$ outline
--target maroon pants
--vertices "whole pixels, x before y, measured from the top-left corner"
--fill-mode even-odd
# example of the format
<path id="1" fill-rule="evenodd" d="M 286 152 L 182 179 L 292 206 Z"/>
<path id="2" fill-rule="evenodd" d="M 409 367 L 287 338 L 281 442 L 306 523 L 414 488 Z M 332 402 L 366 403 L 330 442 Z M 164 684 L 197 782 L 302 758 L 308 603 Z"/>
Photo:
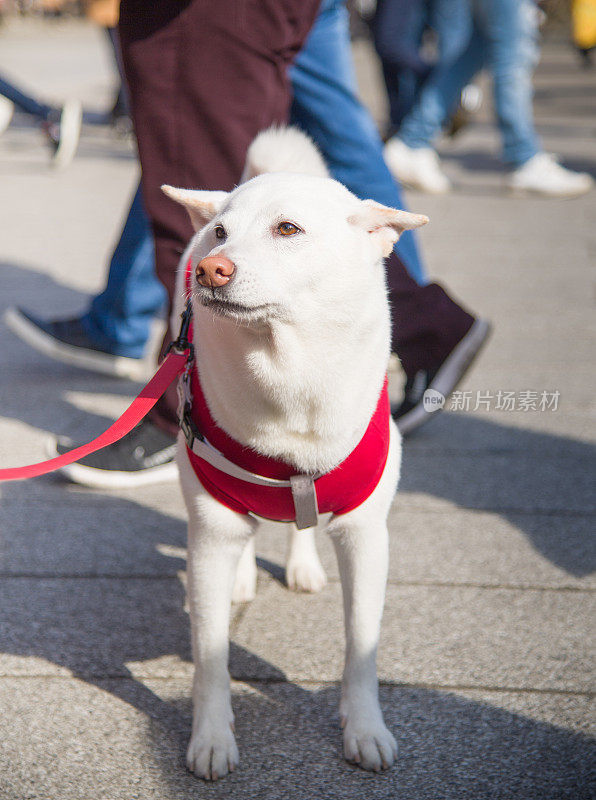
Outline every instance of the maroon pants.
<path id="1" fill-rule="evenodd" d="M 261 129 L 287 121 L 292 94 L 287 69 L 303 44 L 314 21 L 320 0 L 165 0 L 149 3 L 144 0 L 122 0 L 120 15 L 121 44 L 142 171 L 143 196 L 155 237 L 156 270 L 172 301 L 177 263 L 193 232 L 185 210 L 162 193 L 160 188 L 163 183 L 185 188 L 231 190 L 240 178 L 248 145 Z M 176 391 L 172 386 L 153 412 L 152 419 L 158 426 L 176 433 Z"/>
<path id="2" fill-rule="evenodd" d="M 172 301 L 178 261 L 193 232 L 185 210 L 160 192 L 163 183 L 185 188 L 229 190 L 239 181 L 248 145 L 260 130 L 287 120 L 291 98 L 288 67 L 303 44 L 316 15 L 320 0 L 167 0 L 150 4 L 143 0 L 121 0 L 120 39 L 142 169 L 143 196 L 155 237 L 156 270 Z M 451 300 L 439 286 L 418 287 L 394 254 L 388 261 L 388 279 L 394 317 L 393 346 L 408 373 L 438 364 L 472 324 L 472 318 Z M 177 430 L 175 387 L 171 387 L 150 415 L 156 425 L 175 434 Z M 163 346 L 173 338 L 168 331 Z"/>

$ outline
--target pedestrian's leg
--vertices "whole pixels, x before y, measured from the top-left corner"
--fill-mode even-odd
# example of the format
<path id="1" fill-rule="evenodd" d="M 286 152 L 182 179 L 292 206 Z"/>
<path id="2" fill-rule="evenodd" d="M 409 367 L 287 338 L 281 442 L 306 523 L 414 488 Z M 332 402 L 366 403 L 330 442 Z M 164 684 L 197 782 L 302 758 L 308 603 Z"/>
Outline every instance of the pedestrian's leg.
<path id="1" fill-rule="evenodd" d="M 347 12 L 342 1 L 326 0 L 315 24 L 291 71 L 294 98 L 292 106 L 291 121 L 299 126 L 313 138 L 321 150 L 333 176 L 362 199 L 370 198 L 387 206 L 403 208 L 404 204 L 399 188 L 385 164 L 380 137 L 371 117 L 358 98 L 349 36 Z M 413 233 L 405 232 L 397 245 L 397 251 L 415 279 L 424 283 L 425 277 Z"/>
<path id="2" fill-rule="evenodd" d="M 68 165 L 74 156 L 77 148 L 80 134 L 82 118 L 82 107 L 78 100 L 69 100 L 59 107 L 53 107 L 47 104 L 41 103 L 18 88 L 0 76 L 0 93 L 25 113 L 31 115 L 39 121 L 46 136 L 52 152 L 52 162 L 55 167 L 62 168 Z"/>
<path id="3" fill-rule="evenodd" d="M 152 321 L 165 307 L 167 297 L 163 284 L 156 278 L 153 238 L 145 211 L 139 185 L 135 194 L 119 241 L 111 258 L 106 288 L 93 299 L 89 309 L 81 321 L 90 338 L 98 343 L 101 348 L 115 355 L 139 358 L 143 356 L 149 336 Z"/>
<path id="4" fill-rule="evenodd" d="M 429 4 L 429 12 L 428 23 L 434 32 L 438 40 L 438 55 L 436 66 L 453 65 L 469 45 L 473 27 L 473 18 L 470 6 L 470 0 L 432 0 Z"/>
<path id="5" fill-rule="evenodd" d="M 240 179 L 247 146 L 261 129 L 286 121 L 291 97 L 287 70 L 313 23 L 318 4 L 317 0 L 294 3 L 265 0 L 257 4 L 236 3 L 231 0 L 196 0 L 182 4 L 144 3 L 139 0 L 124 0 L 121 5 L 120 24 L 121 45 L 143 173 L 143 194 L 155 237 L 156 271 L 172 298 L 178 261 L 193 232 L 184 209 L 161 193 L 161 185 L 166 183 L 188 188 L 231 189 Z M 161 401 L 151 417 L 156 424 L 173 435 L 177 429 L 175 392 L 172 388 Z"/>
<path id="6" fill-rule="evenodd" d="M 439 284 L 435 283 L 419 286 L 412 278 L 396 256 L 392 253 L 387 262 L 389 293 L 392 310 L 392 350 L 397 353 L 407 376 L 411 376 L 421 370 L 432 370 L 440 364 L 468 331 L 475 319 L 451 298 Z"/>
<path id="7" fill-rule="evenodd" d="M 4 96 L 12 102 L 22 111 L 35 117 L 42 121 L 47 121 L 54 110 L 51 106 L 41 103 L 29 95 L 1 76 L 0 77 L 0 94 Z"/>
<path id="8" fill-rule="evenodd" d="M 379 0 L 373 22 L 374 43 L 382 65 L 389 103 L 390 120 L 393 131 L 398 129 L 403 119 L 413 106 L 417 92 L 432 68 L 432 64 L 422 56 L 420 50 L 421 38 L 427 17 L 427 3 L 421 0 Z"/>
<path id="9" fill-rule="evenodd" d="M 457 103 L 462 89 L 480 69 L 483 63 L 483 42 L 473 27 L 471 13 L 466 5 L 462 7 L 461 0 L 457 0 L 458 14 L 454 15 L 458 25 L 451 27 L 447 13 L 439 13 L 440 9 L 435 9 L 434 17 L 435 23 L 438 27 L 440 58 L 433 71 L 422 87 L 413 108 L 403 121 L 399 131 L 399 138 L 409 147 L 414 149 L 431 147 L 448 115 Z"/>
<path id="10" fill-rule="evenodd" d="M 456 107 L 462 88 L 475 73 L 482 62 L 483 54 L 482 45 L 472 31 L 471 13 L 467 0 L 437 0 L 432 5 L 433 17 L 439 40 L 439 58 L 432 72 L 423 85 L 410 112 L 406 115 L 398 132 L 386 144 L 385 157 L 394 176 L 408 186 L 427 192 L 438 194 L 448 192 L 451 186 L 449 179 L 442 170 L 433 144 L 451 110 Z"/>
<path id="11" fill-rule="evenodd" d="M 538 30 L 535 4 L 528 0 L 478 0 L 479 12 L 478 19 L 487 43 L 488 64 L 492 72 L 494 99 L 498 123 L 503 142 L 503 157 L 505 162 L 515 167 L 523 164 L 539 152 L 540 146 L 534 125 L 532 102 L 533 93 L 532 82 L 532 71 L 538 59 Z"/>

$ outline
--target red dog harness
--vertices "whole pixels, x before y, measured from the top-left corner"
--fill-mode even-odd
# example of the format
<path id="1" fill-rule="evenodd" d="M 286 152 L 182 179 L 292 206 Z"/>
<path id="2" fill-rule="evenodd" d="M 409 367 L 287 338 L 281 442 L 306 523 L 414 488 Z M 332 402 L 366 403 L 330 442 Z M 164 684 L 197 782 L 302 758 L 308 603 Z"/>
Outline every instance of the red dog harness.
<path id="1" fill-rule="evenodd" d="M 376 409 L 360 442 L 344 461 L 328 473 L 321 475 L 296 475 L 296 467 L 263 455 L 231 438 L 214 420 L 206 402 L 199 378 L 199 371 L 190 365 L 181 383 L 181 426 L 187 441 L 187 452 L 194 471 L 204 488 L 223 505 L 241 514 L 253 514 L 263 518 L 284 522 L 295 521 L 299 528 L 316 525 L 317 513 L 345 514 L 359 506 L 372 494 L 380 479 L 386 463 L 389 444 L 389 424 L 390 410 L 386 379 L 380 394 Z M 190 285 L 190 262 L 187 269 L 187 289 Z M 193 334 L 191 329 L 188 336 L 191 341 Z"/>

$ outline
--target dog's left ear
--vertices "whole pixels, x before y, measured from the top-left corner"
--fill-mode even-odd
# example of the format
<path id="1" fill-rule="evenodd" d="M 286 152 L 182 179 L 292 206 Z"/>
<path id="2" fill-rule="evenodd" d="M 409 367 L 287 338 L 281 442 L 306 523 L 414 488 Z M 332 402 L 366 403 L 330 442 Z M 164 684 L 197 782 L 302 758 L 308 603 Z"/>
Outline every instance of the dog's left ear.
<path id="1" fill-rule="evenodd" d="M 375 239 L 379 244 L 385 257 L 390 254 L 394 245 L 405 230 L 417 228 L 429 222 L 429 218 L 424 215 L 412 213 L 388 207 L 369 199 L 361 202 L 361 210 L 348 218 L 349 223 L 365 228 Z"/>
<path id="2" fill-rule="evenodd" d="M 162 190 L 167 196 L 184 206 L 188 213 L 195 231 L 199 231 L 216 215 L 223 205 L 229 194 L 223 191 L 189 190 L 175 188 L 168 185 L 162 185 Z"/>

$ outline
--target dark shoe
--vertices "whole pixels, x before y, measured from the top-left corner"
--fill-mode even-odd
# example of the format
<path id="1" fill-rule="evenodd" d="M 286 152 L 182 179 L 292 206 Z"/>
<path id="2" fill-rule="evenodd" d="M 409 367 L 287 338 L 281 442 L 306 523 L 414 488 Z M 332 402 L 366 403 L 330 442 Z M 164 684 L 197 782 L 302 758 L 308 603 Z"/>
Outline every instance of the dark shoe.
<path id="1" fill-rule="evenodd" d="M 72 481 L 88 487 L 109 489 L 128 488 L 175 480 L 178 476 L 178 470 L 174 459 L 177 447 L 175 438 L 164 432 L 145 418 L 128 434 L 120 440 L 70 465 L 63 467 L 60 472 Z M 62 454 L 76 447 L 75 443 L 62 439 L 56 441 L 51 456 Z"/>
<path id="2" fill-rule="evenodd" d="M 407 377 L 404 392 L 404 398 L 399 406 L 391 412 L 401 434 L 405 436 L 431 419 L 436 411 L 442 410 L 445 402 L 457 386 L 477 356 L 490 334 L 490 323 L 476 319 L 465 335 L 441 364 L 431 370 L 421 370 Z"/>
<path id="3" fill-rule="evenodd" d="M 43 126 L 52 150 L 52 161 L 54 166 L 59 169 L 67 166 L 73 159 L 79 143 L 82 121 L 82 106 L 78 100 L 67 100 L 63 106 L 52 113 L 53 115 Z"/>
<path id="4" fill-rule="evenodd" d="M 113 355 L 103 350 L 88 336 L 79 318 L 49 321 L 38 319 L 33 315 L 18 308 L 10 308 L 5 313 L 4 320 L 9 328 L 20 338 L 32 347 L 45 355 L 68 364 L 105 374 L 137 380 L 144 379 L 147 371 L 145 362 L 141 359 Z"/>

